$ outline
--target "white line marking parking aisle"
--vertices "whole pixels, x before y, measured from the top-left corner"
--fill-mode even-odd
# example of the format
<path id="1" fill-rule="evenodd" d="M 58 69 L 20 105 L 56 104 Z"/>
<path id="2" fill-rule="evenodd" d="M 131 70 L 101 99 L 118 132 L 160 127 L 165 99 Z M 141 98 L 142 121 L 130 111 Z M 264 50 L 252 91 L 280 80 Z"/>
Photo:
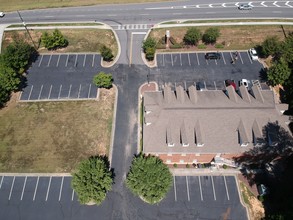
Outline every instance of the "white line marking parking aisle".
<path id="1" fill-rule="evenodd" d="M 48 185 L 46 197 L 45 201 L 47 201 L 50 189 L 51 182 L 52 178 L 52 176 L 50 176 L 49 183 Z"/>
<path id="2" fill-rule="evenodd" d="M 174 191 L 175 201 L 177 201 L 176 187 L 175 175 L 174 177 L 173 175 L 174 183 Z"/>
<path id="3" fill-rule="evenodd" d="M 9 196 L 8 200 L 12 199 L 11 198 L 12 193 L 14 185 L 15 180 L 15 176 L 14 175 L 11 187 Z"/>
<path id="4" fill-rule="evenodd" d="M 60 201 L 62 193 L 63 184 L 64 178 L 64 176 L 62 176 L 61 185 L 60 186 L 59 197 L 59 201 Z"/>
<path id="5" fill-rule="evenodd" d="M 200 176 L 198 177 L 199 179 L 199 185 L 200 189 L 201 201 L 203 201 L 203 197 L 201 183 Z"/>
<path id="6" fill-rule="evenodd" d="M 21 196 L 20 200 L 24 199 L 23 198 L 25 188 L 27 179 L 27 176 L 25 176 L 25 179 L 23 187 Z"/>
<path id="7" fill-rule="evenodd" d="M 186 175 L 186 181 L 187 193 L 188 201 L 190 201 L 189 189 L 188 178 Z"/>
<path id="8" fill-rule="evenodd" d="M 213 176 L 211 176 L 212 184 L 213 191 L 214 199 L 215 201 L 216 199 L 216 197 L 214 185 Z"/>
<path id="9" fill-rule="evenodd" d="M 227 199 L 230 200 L 229 195 L 229 194 L 228 190 L 225 176 L 223 176 L 226 190 L 227 195 Z"/>
<path id="10" fill-rule="evenodd" d="M 0 185 L 0 189 L 1 189 L 3 181 L 5 176 L 2 176 Z"/>
<path id="11" fill-rule="evenodd" d="M 33 200 L 34 202 L 35 200 L 35 198 L 38 186 L 39 181 L 39 177 L 38 175 L 37 180 L 34 193 Z"/>

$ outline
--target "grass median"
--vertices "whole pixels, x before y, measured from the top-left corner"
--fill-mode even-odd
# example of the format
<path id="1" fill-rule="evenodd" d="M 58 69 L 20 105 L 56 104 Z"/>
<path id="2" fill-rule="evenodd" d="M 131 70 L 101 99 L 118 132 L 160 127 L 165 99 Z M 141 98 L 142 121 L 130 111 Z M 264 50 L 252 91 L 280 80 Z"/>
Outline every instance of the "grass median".
<path id="1" fill-rule="evenodd" d="M 0 110 L 0 119 L 1 123 L 0 130 L 0 172 L 70 172 L 77 164 L 81 160 L 97 154 L 108 154 L 110 141 L 115 94 L 114 89 L 100 91 L 100 101 L 78 101 L 56 102 L 15 103 Z"/>

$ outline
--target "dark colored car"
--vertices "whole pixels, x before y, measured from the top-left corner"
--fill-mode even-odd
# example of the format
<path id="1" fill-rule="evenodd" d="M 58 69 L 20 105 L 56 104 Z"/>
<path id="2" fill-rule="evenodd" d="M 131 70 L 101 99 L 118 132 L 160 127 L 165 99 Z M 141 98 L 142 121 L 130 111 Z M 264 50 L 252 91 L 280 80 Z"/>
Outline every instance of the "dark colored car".
<path id="1" fill-rule="evenodd" d="M 234 80 L 227 79 L 226 81 L 225 79 L 225 83 L 226 87 L 232 85 L 236 91 L 236 82 L 235 84 Z"/>
<path id="2" fill-rule="evenodd" d="M 220 53 L 212 52 L 207 53 L 205 55 L 205 59 L 221 59 L 221 57 Z"/>

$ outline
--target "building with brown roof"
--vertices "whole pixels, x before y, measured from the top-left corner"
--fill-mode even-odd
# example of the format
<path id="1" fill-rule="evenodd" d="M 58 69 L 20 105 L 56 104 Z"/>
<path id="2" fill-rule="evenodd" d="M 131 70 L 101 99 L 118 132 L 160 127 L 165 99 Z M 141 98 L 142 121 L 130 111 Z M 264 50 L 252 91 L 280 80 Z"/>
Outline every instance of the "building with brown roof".
<path id="1" fill-rule="evenodd" d="M 166 85 L 162 91 L 150 92 L 145 92 L 143 101 L 144 109 L 143 138 L 143 153 L 157 155 L 167 164 L 178 164 L 209 163 L 212 161 L 219 164 L 223 164 L 234 165 L 232 158 L 239 155 L 248 150 L 261 144 L 264 136 L 269 135 L 270 144 L 274 144 L 274 133 L 263 129 L 266 124 L 270 122 L 276 122 L 289 131 L 287 124 L 289 118 L 282 113 L 287 109 L 287 105 L 275 103 L 273 91 L 267 90 L 262 90 L 255 84 L 249 92 L 245 86 L 241 86 L 237 92 L 232 86 L 228 86 L 226 91 L 219 90 L 199 91 L 193 86 L 189 87 L 186 92 L 182 86 L 177 86 L 174 92 Z"/>

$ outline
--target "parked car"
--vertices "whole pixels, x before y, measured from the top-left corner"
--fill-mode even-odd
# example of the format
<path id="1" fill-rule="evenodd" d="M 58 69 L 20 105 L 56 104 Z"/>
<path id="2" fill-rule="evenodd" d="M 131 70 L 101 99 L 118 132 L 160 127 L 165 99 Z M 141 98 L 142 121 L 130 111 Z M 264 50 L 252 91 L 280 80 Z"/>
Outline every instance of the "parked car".
<path id="1" fill-rule="evenodd" d="M 252 60 L 258 60 L 258 56 L 256 50 L 254 48 L 250 48 L 252 49 L 249 49 L 249 54 Z"/>
<path id="2" fill-rule="evenodd" d="M 221 57 L 220 53 L 214 52 L 210 52 L 205 54 L 205 59 L 221 59 Z"/>
<path id="3" fill-rule="evenodd" d="M 248 80 L 247 79 L 243 79 L 239 81 L 239 86 L 244 85 L 247 89 L 248 87 Z"/>
<path id="4" fill-rule="evenodd" d="M 262 196 L 268 194 L 269 191 L 268 191 L 267 187 L 263 184 L 259 184 L 257 187 L 258 192 L 260 196 Z"/>
<path id="5" fill-rule="evenodd" d="M 0 11 L 0 17 L 4 17 L 5 13 Z"/>
<path id="6" fill-rule="evenodd" d="M 225 79 L 225 85 L 226 87 L 232 85 L 236 91 L 236 85 L 234 81 L 234 80 L 227 79 L 226 81 Z"/>
<path id="7" fill-rule="evenodd" d="M 200 91 L 206 90 L 205 84 L 202 82 L 197 82 L 196 85 L 196 89 Z"/>
<path id="8" fill-rule="evenodd" d="M 252 8 L 252 6 L 248 4 L 240 4 L 238 7 L 239 10 L 251 10 Z"/>

